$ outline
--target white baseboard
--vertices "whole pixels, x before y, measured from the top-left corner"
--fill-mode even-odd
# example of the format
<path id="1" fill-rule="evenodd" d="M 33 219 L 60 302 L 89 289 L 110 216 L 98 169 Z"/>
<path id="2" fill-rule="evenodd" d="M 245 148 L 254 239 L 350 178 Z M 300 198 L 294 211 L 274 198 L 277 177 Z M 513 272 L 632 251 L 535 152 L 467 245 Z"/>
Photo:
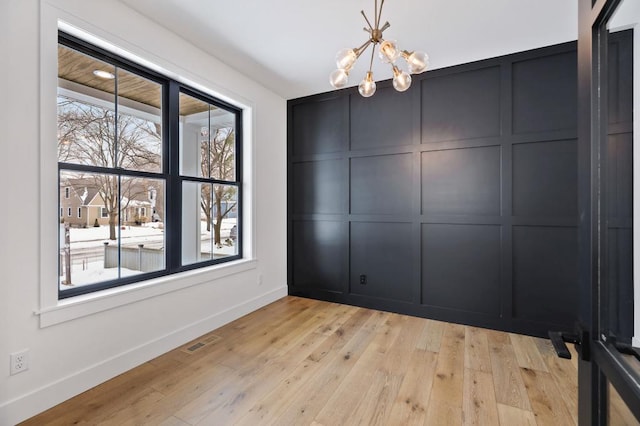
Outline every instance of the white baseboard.
<path id="1" fill-rule="evenodd" d="M 219 327 L 258 309 L 287 295 L 287 286 L 269 292 L 176 330 L 168 334 L 131 349 L 56 381 L 43 386 L 33 391 L 0 405 L 0 426 L 13 425 L 29 418 L 91 388 L 188 342 Z"/>
<path id="2" fill-rule="evenodd" d="M 639 348 L 640 346 L 640 337 L 636 337 L 638 336 L 632 338 L 632 346 L 636 348 Z"/>

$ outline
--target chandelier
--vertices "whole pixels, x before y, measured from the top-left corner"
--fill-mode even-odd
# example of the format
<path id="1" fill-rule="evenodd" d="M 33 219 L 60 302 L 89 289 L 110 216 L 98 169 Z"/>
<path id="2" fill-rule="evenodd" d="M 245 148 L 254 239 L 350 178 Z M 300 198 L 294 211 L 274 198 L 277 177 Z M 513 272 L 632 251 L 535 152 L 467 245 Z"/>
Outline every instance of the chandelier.
<path id="1" fill-rule="evenodd" d="M 336 56 L 337 69 L 330 74 L 330 84 L 337 89 L 345 87 L 348 82 L 349 73 L 357 60 L 371 45 L 372 47 L 369 70 L 358 87 L 359 93 L 364 97 L 371 97 L 376 92 L 376 84 L 373 78 L 372 67 L 376 49 L 378 46 L 380 60 L 391 65 L 393 73 L 393 87 L 400 92 L 406 91 L 411 85 L 411 75 L 398 67 L 395 62 L 401 57 L 405 59 L 410 74 L 417 74 L 426 70 L 429 63 L 428 55 L 424 52 L 400 50 L 395 40 L 385 40 L 382 33 L 391 25 L 387 22 L 380 28 L 380 19 L 384 1 L 381 0 L 379 10 L 377 0 L 375 0 L 374 13 L 374 25 L 371 24 L 364 11 L 360 11 L 368 26 L 363 28 L 369 35 L 369 39 L 359 47 L 351 49 L 347 48 L 339 51 Z"/>

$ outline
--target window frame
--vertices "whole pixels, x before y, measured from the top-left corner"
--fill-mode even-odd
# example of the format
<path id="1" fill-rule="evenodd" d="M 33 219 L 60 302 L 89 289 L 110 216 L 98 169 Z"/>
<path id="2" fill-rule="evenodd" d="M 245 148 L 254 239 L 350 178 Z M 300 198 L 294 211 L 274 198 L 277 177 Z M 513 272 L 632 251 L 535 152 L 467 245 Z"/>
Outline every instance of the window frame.
<path id="1" fill-rule="evenodd" d="M 180 92 L 187 95 L 221 109 L 223 109 L 235 115 L 235 145 L 234 149 L 235 171 L 233 180 L 226 180 L 200 176 L 184 175 L 180 173 L 180 158 L 175 165 L 175 171 L 179 178 L 178 185 L 182 188 L 184 182 L 199 183 L 203 184 L 235 186 L 237 189 L 237 221 L 238 237 L 236 240 L 238 243 L 238 254 L 220 259 L 214 259 L 199 261 L 181 266 L 184 270 L 197 269 L 202 263 L 213 265 L 225 262 L 229 259 L 232 260 L 237 260 L 242 258 L 243 248 L 242 230 L 243 226 L 242 214 L 243 196 L 243 186 L 242 181 L 243 171 L 242 166 L 243 146 L 242 139 L 243 131 L 242 116 L 243 118 L 242 110 L 184 84 L 178 84 L 175 96 L 179 99 Z M 180 202 L 177 206 L 176 214 L 182 214 L 182 203 Z M 172 127 L 178 131 L 180 123 L 176 122 Z M 180 257 L 179 261 L 182 265 L 182 254 L 180 251 Z M 179 143 L 176 143 L 176 149 L 180 149 Z M 178 134 L 175 140 L 179 141 L 180 138 Z M 179 119 L 179 111 L 175 118 Z M 178 192 L 182 193 L 181 188 Z"/>
<path id="2" fill-rule="evenodd" d="M 58 300 L 89 294 L 99 291 L 138 283 L 182 272 L 199 269 L 243 259 L 244 253 L 242 234 L 244 224 L 242 212 L 243 208 L 243 174 L 242 170 L 243 140 L 243 131 L 242 120 L 244 113 L 243 109 L 187 85 L 109 51 L 59 29 L 57 46 L 61 45 L 113 65 L 121 69 L 162 85 L 162 106 L 161 110 L 162 136 L 162 163 L 160 172 L 145 172 L 136 170 L 69 163 L 57 162 L 58 190 L 60 192 L 60 177 L 62 171 L 116 174 L 120 179 L 124 177 L 139 177 L 162 180 L 164 184 L 165 236 L 164 242 L 165 268 L 157 271 L 140 273 L 132 276 L 80 286 L 62 291 L 56 279 Z M 186 93 L 227 111 L 235 116 L 235 181 L 218 181 L 226 185 L 231 184 L 237 187 L 237 222 L 238 226 L 237 253 L 233 255 L 182 265 L 182 222 L 181 189 L 183 180 L 194 181 L 193 177 L 180 175 L 179 93 Z M 104 218 L 104 206 L 100 212 L 100 217 Z"/>

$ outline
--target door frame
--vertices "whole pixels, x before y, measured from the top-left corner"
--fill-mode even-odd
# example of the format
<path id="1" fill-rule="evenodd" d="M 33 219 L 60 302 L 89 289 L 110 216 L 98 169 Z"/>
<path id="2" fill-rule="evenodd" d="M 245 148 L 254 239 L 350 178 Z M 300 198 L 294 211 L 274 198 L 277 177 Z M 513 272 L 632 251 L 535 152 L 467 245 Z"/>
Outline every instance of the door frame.
<path id="1" fill-rule="evenodd" d="M 578 0 L 579 24 L 578 51 L 578 198 L 580 218 L 579 237 L 579 269 L 580 285 L 578 330 L 587 330 L 582 335 L 578 368 L 578 417 L 580 425 L 606 425 L 608 417 L 608 381 L 612 384 L 635 416 L 640 422 L 640 375 L 630 367 L 606 333 L 606 319 L 601 316 L 601 306 L 606 304 L 607 286 L 607 260 L 606 191 L 604 191 L 606 166 L 607 114 L 607 65 L 607 40 L 607 24 L 622 0 Z"/>

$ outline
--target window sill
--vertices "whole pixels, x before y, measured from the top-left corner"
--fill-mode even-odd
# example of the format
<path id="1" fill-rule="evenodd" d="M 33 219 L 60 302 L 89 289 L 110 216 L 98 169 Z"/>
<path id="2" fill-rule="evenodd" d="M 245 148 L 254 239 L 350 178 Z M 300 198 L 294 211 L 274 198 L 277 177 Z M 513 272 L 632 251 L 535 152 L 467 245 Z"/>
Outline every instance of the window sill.
<path id="1" fill-rule="evenodd" d="M 228 276 L 257 268 L 257 261 L 253 259 L 242 259 L 236 261 L 201 269 L 188 271 L 125 286 L 73 297 L 57 301 L 57 305 L 45 307 L 34 313 L 40 316 L 40 327 L 42 328 L 83 317 L 172 292 L 178 290 L 210 282 Z"/>

